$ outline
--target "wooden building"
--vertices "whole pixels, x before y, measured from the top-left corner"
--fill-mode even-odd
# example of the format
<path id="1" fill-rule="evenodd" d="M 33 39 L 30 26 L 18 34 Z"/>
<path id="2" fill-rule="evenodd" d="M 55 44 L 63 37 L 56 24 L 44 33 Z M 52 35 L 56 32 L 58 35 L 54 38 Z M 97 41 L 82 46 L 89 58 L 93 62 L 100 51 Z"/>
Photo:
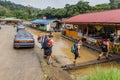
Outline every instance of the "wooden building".
<path id="1" fill-rule="evenodd" d="M 94 44 L 99 47 L 100 43 L 101 40 L 105 38 L 110 38 L 111 33 L 112 34 L 116 34 L 114 35 L 118 38 L 120 35 L 120 9 L 115 9 L 117 10 L 109 10 L 101 12 L 88 13 L 84 14 L 80 14 L 76 16 L 70 18 L 62 21 L 64 25 L 65 24 L 71 24 L 74 26 L 65 26 L 67 25 L 63 26 L 67 29 L 65 30 L 66 36 L 73 38 L 77 38 L 81 39 L 82 37 L 83 41 L 85 41 L 90 44 L 91 44 L 95 45 Z M 120 51 L 120 40 L 117 45 L 117 48 L 119 45 L 119 50 L 116 51 Z M 68 28 L 69 27 L 71 28 Z"/>

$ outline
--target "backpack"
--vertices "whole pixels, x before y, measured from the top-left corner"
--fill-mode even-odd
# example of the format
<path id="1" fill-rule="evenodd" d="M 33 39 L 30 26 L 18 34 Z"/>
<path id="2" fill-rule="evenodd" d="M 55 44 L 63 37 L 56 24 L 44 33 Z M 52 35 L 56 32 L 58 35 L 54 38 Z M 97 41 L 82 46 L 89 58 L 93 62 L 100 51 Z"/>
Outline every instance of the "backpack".
<path id="1" fill-rule="evenodd" d="M 75 52 L 77 49 L 78 44 L 73 44 L 71 48 L 71 52 L 74 53 L 75 53 Z"/>
<path id="2" fill-rule="evenodd" d="M 51 39 L 49 38 L 47 39 L 45 39 L 43 44 L 42 48 L 46 49 L 52 47 L 48 44 Z"/>

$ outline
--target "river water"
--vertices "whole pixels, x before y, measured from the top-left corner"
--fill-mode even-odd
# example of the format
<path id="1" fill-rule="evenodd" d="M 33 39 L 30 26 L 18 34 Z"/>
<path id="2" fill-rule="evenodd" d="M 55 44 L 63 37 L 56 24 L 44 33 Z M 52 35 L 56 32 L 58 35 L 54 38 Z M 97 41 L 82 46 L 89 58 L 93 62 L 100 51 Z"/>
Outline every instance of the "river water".
<path id="1" fill-rule="evenodd" d="M 64 62 L 62 63 L 66 63 L 69 64 L 73 62 L 74 56 L 70 51 L 71 47 L 73 44 L 74 43 L 66 39 L 61 37 L 61 33 L 60 32 L 56 32 L 52 35 L 54 35 L 53 40 L 54 38 L 54 43 L 55 47 L 53 48 L 53 52 L 55 55 L 56 53 L 58 57 L 60 54 L 66 55 L 69 60 L 70 61 L 66 61 L 61 57 L 65 57 L 63 56 L 61 56 L 60 60 Z M 108 62 L 110 63 L 105 63 L 93 65 L 82 68 L 80 68 L 75 70 L 71 70 L 68 72 L 72 75 L 79 77 L 88 75 L 97 68 L 99 67 L 101 69 L 109 69 L 113 67 L 118 68 L 120 71 L 120 64 L 116 62 Z M 94 51 L 82 46 L 80 52 L 80 56 L 81 56 L 78 60 L 77 58 L 77 62 L 83 62 L 91 60 L 93 60 L 97 59 L 97 58 L 99 54 L 98 52 Z M 38 30 L 37 30 L 29 28 L 26 29 L 36 35 L 40 34 L 41 35 L 45 34 L 46 33 Z"/>

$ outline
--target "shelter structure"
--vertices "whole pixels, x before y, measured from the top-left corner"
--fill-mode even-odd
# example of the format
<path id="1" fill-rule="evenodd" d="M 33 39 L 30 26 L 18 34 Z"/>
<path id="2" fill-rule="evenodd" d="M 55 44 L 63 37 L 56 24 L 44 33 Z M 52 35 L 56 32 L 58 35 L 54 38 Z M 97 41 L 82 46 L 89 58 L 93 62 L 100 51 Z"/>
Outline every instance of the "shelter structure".
<path id="1" fill-rule="evenodd" d="M 0 22 L 8 24 L 14 24 L 20 23 L 24 22 L 20 19 L 12 18 L 3 18 L 5 19 L 0 19 Z"/>
<path id="2" fill-rule="evenodd" d="M 47 31 L 52 31 L 56 29 L 56 30 L 60 30 L 61 26 L 60 21 L 56 20 L 42 19 L 37 19 L 32 21 L 31 20 L 32 26 L 32 27 L 36 28 L 40 30 Z"/>
<path id="3" fill-rule="evenodd" d="M 117 49 L 113 51 L 115 51 L 120 52 L 120 36 L 119 38 L 120 34 L 120 9 L 115 9 L 117 10 L 109 10 L 101 12 L 88 13 L 84 14 L 80 14 L 76 16 L 72 17 L 62 21 L 64 24 L 65 32 L 64 32 L 66 36 L 73 38 L 76 38 L 81 39 L 89 44 L 94 45 L 96 45 L 96 47 L 100 47 L 100 42 L 103 40 L 101 39 L 110 38 L 111 42 L 113 42 L 113 44 L 117 44 L 114 46 L 117 46 Z M 68 25 L 69 23 L 69 27 Z"/>

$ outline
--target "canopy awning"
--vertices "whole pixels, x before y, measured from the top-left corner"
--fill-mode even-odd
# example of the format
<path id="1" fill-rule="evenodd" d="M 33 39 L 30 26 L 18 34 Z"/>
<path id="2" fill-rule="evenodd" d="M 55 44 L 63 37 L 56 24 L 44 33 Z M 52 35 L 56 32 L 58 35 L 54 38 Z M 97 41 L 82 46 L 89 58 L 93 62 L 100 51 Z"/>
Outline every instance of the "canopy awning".
<path id="1" fill-rule="evenodd" d="M 31 23 L 43 24 L 45 25 L 55 21 L 56 20 L 45 20 L 41 19 L 37 19 L 30 22 L 33 22 Z"/>

